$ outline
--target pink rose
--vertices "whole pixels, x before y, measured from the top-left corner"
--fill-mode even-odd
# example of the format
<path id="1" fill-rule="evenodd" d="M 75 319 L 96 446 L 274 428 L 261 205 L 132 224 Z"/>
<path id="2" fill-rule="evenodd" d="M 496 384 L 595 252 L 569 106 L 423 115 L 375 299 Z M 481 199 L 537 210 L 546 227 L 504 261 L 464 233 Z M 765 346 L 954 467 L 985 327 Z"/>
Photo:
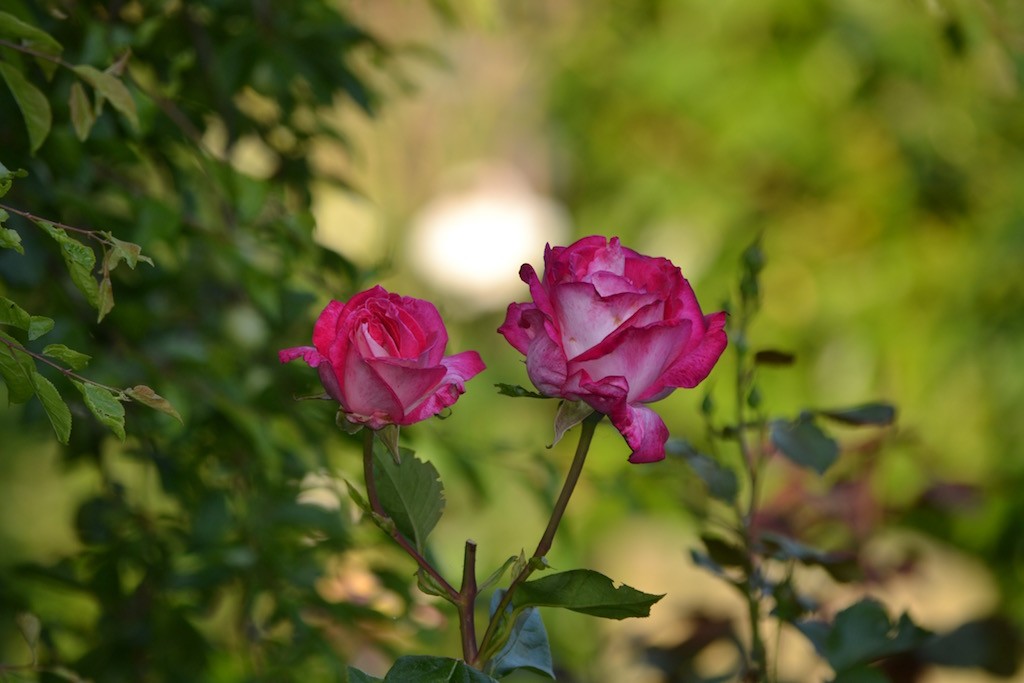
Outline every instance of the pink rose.
<path id="1" fill-rule="evenodd" d="M 678 387 L 692 388 L 705 379 L 727 345 L 724 311 L 704 316 L 691 287 L 678 268 L 665 258 L 646 257 L 620 245 L 619 239 L 591 235 L 568 247 L 546 247 L 543 281 L 529 264 L 523 264 L 519 275 L 528 285 L 534 302 L 510 304 L 505 323 L 498 329 L 515 348 L 525 355 L 529 377 L 542 394 L 580 401 L 607 415 L 633 450 L 629 462 L 640 463 L 664 459 L 668 431 L 660 416 L 643 404 L 664 398 Z"/>
<path id="2" fill-rule="evenodd" d="M 465 390 L 464 383 L 485 368 L 478 352 L 468 351 L 446 357 L 447 331 L 435 306 L 426 301 L 394 294 L 378 286 L 352 297 L 346 304 L 332 300 L 317 319 L 313 334 L 313 347 L 298 347 L 281 350 L 278 355 L 282 363 L 301 357 L 310 366 L 318 369 L 322 383 L 328 394 L 338 402 L 349 421 L 377 429 L 389 424 L 409 425 L 433 416 L 454 403 Z"/>

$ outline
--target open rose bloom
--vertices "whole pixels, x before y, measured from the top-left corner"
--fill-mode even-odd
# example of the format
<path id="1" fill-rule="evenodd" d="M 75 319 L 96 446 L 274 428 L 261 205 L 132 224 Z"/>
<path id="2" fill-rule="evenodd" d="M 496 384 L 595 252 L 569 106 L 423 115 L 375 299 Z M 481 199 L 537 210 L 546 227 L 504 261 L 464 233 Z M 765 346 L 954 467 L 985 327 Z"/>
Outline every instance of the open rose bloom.
<path id="1" fill-rule="evenodd" d="M 705 316 L 688 282 L 668 259 L 644 256 L 621 245 L 618 239 L 592 235 L 566 247 L 545 248 L 543 280 L 528 263 L 523 265 L 519 275 L 529 286 L 533 302 L 510 304 L 505 322 L 498 331 L 525 356 L 529 378 L 543 394 L 583 402 L 608 416 L 633 450 L 630 461 L 638 464 L 664 459 L 668 431 L 660 416 L 644 404 L 664 398 L 677 388 L 693 388 L 706 378 L 727 345 L 724 311 Z"/>
<path id="2" fill-rule="evenodd" d="M 318 369 L 322 384 L 329 395 L 338 401 L 349 422 L 379 429 L 389 424 L 409 425 L 433 416 L 454 403 L 465 390 L 464 383 L 486 367 L 476 351 L 468 351 L 445 357 L 447 331 L 436 308 L 428 301 L 397 295 L 377 286 L 354 296 L 346 303 L 331 301 L 317 319 L 313 334 L 313 346 L 289 348 L 278 352 L 282 363 L 301 357 L 310 366 Z"/>

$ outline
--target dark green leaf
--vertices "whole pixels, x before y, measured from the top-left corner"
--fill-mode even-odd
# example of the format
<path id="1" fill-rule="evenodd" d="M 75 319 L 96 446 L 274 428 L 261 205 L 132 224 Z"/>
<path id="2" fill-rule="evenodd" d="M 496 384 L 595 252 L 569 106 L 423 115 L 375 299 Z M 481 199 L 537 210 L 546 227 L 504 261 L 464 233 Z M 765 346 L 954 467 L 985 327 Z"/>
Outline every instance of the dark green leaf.
<path id="1" fill-rule="evenodd" d="M 925 632 L 920 629 L 904 614 L 896 624 L 892 623 L 883 605 L 873 599 L 863 599 L 837 614 L 831 630 L 824 642 L 824 656 L 837 673 L 850 668 L 915 648 L 925 639 Z"/>
<path id="2" fill-rule="evenodd" d="M 86 140 L 96 120 L 96 115 L 80 82 L 74 81 L 71 86 L 69 100 L 70 117 L 77 137 L 81 141 Z"/>
<path id="3" fill-rule="evenodd" d="M 16 251 L 20 254 L 24 254 L 24 249 L 21 244 L 21 238 L 19 233 L 13 229 L 0 227 L 0 248 L 8 249 L 12 249 Z M 0 209 L 0 223 L 7 217 L 6 212 Z"/>
<path id="4" fill-rule="evenodd" d="M 75 381 L 75 385 L 81 393 L 86 405 L 92 413 L 101 423 L 109 428 L 123 441 L 126 437 L 124 427 L 125 413 L 123 405 L 112 392 L 107 389 L 91 384 Z"/>
<path id="5" fill-rule="evenodd" d="M 378 493 L 382 505 L 397 527 L 403 534 L 413 541 L 418 550 L 423 551 L 427 537 L 440 518 L 444 507 L 443 487 L 436 469 L 431 463 L 419 460 L 411 450 L 402 449 L 401 465 L 397 465 L 384 446 L 375 438 L 374 443 L 375 466 L 374 473 Z"/>
<path id="6" fill-rule="evenodd" d="M 795 355 L 789 352 L 769 349 L 757 351 L 754 356 L 754 361 L 756 365 L 779 366 L 787 366 L 792 365 L 795 361 Z"/>
<path id="7" fill-rule="evenodd" d="M 31 48 L 35 51 L 54 56 L 60 55 L 62 51 L 62 45 L 46 32 L 32 25 L 25 22 L 6 12 L 0 12 L 0 37 L 17 40 L 25 46 Z"/>
<path id="8" fill-rule="evenodd" d="M 38 150 L 48 135 L 52 124 L 52 115 L 49 103 L 43 93 L 26 79 L 19 69 L 6 62 L 0 61 L 0 75 L 6 82 L 23 116 L 29 137 L 30 151 L 33 155 Z"/>
<path id="9" fill-rule="evenodd" d="M 384 679 L 385 683 L 496 683 L 494 679 L 458 660 L 442 657 L 418 655 L 400 657 L 395 663 Z"/>
<path id="10" fill-rule="evenodd" d="M 830 552 L 811 547 L 782 534 L 767 531 L 760 534 L 760 541 L 765 547 L 763 552 L 777 559 L 784 561 L 795 559 L 807 565 L 817 565 L 822 567 L 834 578 L 839 581 L 849 581 L 856 580 L 860 575 L 860 568 L 853 554 L 846 552 Z"/>
<path id="11" fill-rule="evenodd" d="M 666 445 L 666 454 L 682 456 L 688 465 L 705 484 L 710 495 L 714 498 L 731 504 L 735 499 L 738 493 L 739 485 L 736 473 L 730 468 L 723 465 L 713 458 L 705 454 L 700 453 L 688 442 L 683 439 L 670 438 Z"/>
<path id="12" fill-rule="evenodd" d="M 68 444 L 71 428 L 71 415 L 67 406 L 52 383 L 37 372 L 33 371 L 32 381 L 36 394 L 40 400 L 51 423 L 58 440 L 63 444 Z"/>
<path id="13" fill-rule="evenodd" d="M 43 316 L 37 316 L 33 315 L 30 318 L 28 333 L 29 340 L 34 340 L 46 334 L 54 328 L 54 320 Z"/>
<path id="14" fill-rule="evenodd" d="M 856 425 L 876 425 L 885 426 L 893 423 L 896 416 L 896 410 L 893 405 L 882 402 L 873 402 L 849 408 L 817 411 L 821 415 L 845 424 Z"/>
<path id="15" fill-rule="evenodd" d="M 710 557 L 717 565 L 727 567 L 741 567 L 748 563 L 748 559 L 742 548 L 714 536 L 703 534 L 701 540 L 707 550 Z"/>
<path id="16" fill-rule="evenodd" d="M 839 452 L 837 443 L 822 432 L 813 421 L 813 416 L 805 414 L 793 421 L 779 420 L 772 421 L 770 431 L 772 442 L 779 452 L 796 464 L 812 469 L 822 475 L 837 459 Z"/>
<path id="17" fill-rule="evenodd" d="M 383 683 L 384 679 L 376 678 L 350 666 L 347 669 L 347 679 L 348 683 Z"/>
<path id="18" fill-rule="evenodd" d="M 31 316 L 16 303 L 3 297 L 0 297 L 0 324 L 10 325 L 22 330 L 29 331 L 31 323 Z"/>
<path id="19" fill-rule="evenodd" d="M 62 344 L 50 344 L 43 349 L 42 353 L 47 356 L 61 361 L 73 370 L 80 370 L 86 367 L 91 359 L 89 355 L 73 350 Z"/>
<path id="20" fill-rule="evenodd" d="M 1010 677 L 1017 671 L 1019 634 L 1013 624 L 999 617 L 991 617 L 964 623 L 947 633 L 935 636 L 922 647 L 920 652 L 927 661 L 940 666 L 967 668 L 980 668 L 992 674 L 1003 677 Z"/>
<path id="21" fill-rule="evenodd" d="M 518 608 L 536 606 L 558 607 L 603 618 L 618 619 L 633 617 L 645 617 L 649 615 L 650 607 L 664 596 L 647 594 L 625 585 L 615 587 L 611 579 L 593 570 L 573 570 L 546 576 L 540 579 L 523 583 L 513 596 L 513 605 Z"/>
<path id="22" fill-rule="evenodd" d="M 7 387 L 8 399 L 10 403 L 20 404 L 25 402 L 35 394 L 35 389 L 32 378 L 35 371 L 35 365 L 32 357 L 27 354 L 16 351 L 5 344 L 0 344 L 0 376 L 2 376 Z M 16 343 L 12 338 L 0 332 L 0 336 L 9 342 Z"/>
<path id="23" fill-rule="evenodd" d="M 516 618 L 507 641 L 499 652 L 492 660 L 490 673 L 501 679 L 517 669 L 528 669 L 554 680 L 553 663 L 547 634 L 538 610 L 531 607 L 521 611 Z M 490 603 L 490 613 L 492 618 L 505 591 L 499 590 L 492 595 Z"/>
<path id="24" fill-rule="evenodd" d="M 691 549 L 690 552 L 691 559 L 696 566 L 704 569 L 714 575 L 721 578 L 729 578 L 725 568 L 716 562 L 707 554 L 695 549 Z"/>
<path id="25" fill-rule="evenodd" d="M 166 399 L 159 395 L 146 385 L 137 385 L 123 392 L 132 399 L 146 406 L 174 417 L 178 422 L 183 423 L 183 420 L 175 408 Z"/>
<path id="26" fill-rule="evenodd" d="M 831 683 L 891 683 L 891 680 L 879 670 L 866 665 L 862 665 L 854 668 L 842 671 L 838 673 Z"/>
<path id="27" fill-rule="evenodd" d="M 119 78 L 109 73 L 101 71 L 89 65 L 78 65 L 71 68 L 74 72 L 93 87 L 101 95 L 110 101 L 111 105 L 126 117 L 134 128 L 138 129 L 138 117 L 135 102 L 127 88 Z"/>
<path id="28" fill-rule="evenodd" d="M 498 393 L 507 396 L 516 397 L 539 398 L 539 399 L 550 398 L 541 394 L 527 390 L 523 386 L 501 383 L 494 384 L 498 389 Z"/>

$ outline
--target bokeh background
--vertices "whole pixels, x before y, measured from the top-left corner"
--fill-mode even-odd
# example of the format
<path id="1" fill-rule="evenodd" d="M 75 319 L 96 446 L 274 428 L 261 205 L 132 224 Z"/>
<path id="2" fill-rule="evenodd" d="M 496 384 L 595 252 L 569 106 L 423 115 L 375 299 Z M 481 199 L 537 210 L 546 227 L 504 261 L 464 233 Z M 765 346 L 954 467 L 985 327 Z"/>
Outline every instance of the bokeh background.
<path id="1" fill-rule="evenodd" d="M 334 428 L 330 405 L 291 400 L 318 391 L 313 372 L 276 364 L 276 349 L 305 343 L 320 307 L 374 283 L 436 302 L 449 324 L 451 350 L 478 349 L 488 366 L 447 418 L 405 429 L 402 439 L 437 466 L 447 489 L 447 513 L 433 537 L 437 562 L 456 575 L 465 538 L 479 542 L 481 574 L 536 542 L 572 451 L 571 438 L 549 450 L 554 404 L 497 396 L 494 382 L 529 384 L 520 356 L 495 333 L 508 303 L 528 296 L 516 273 L 523 261 L 541 266 L 543 247 L 598 233 L 679 264 L 708 312 L 735 298 L 739 254 L 758 235 L 764 236 L 763 309 L 750 330 L 754 346 L 793 351 L 795 367 L 762 372 L 759 388 L 772 415 L 885 399 L 899 406 L 898 426 L 877 434 L 841 433 L 846 449 L 836 473 L 823 482 L 776 463 L 764 490 L 764 505 L 810 544 L 857 551 L 868 576 L 843 587 L 810 570 L 800 584 L 832 614 L 867 592 L 937 632 L 980 618 L 1001 626 L 986 640 L 1012 660 L 1024 621 L 1024 198 L 1024 9 L 1009 0 L 825 0 L 453 2 L 374 0 L 338 4 L 343 18 L 331 33 L 326 4 L 305 0 L 286 10 L 267 3 L 112 3 L 102 11 L 74 5 L 63 20 L 26 1 L 11 9 L 38 20 L 83 61 L 110 59 L 129 44 L 144 129 L 133 134 L 109 113 L 87 143 L 75 142 L 65 116 L 37 156 L 28 156 L 14 102 L 0 92 L 0 162 L 30 171 L 4 201 L 71 224 L 101 225 L 142 245 L 157 265 L 114 282 L 118 304 L 108 321 L 95 326 L 42 241 L 21 228 L 30 256 L 0 255 L 0 292 L 59 322 L 55 334 L 97 358 L 90 369 L 101 382 L 148 383 L 176 403 L 186 425 L 131 409 L 125 445 L 78 413 L 71 447 L 59 448 L 33 404 L 0 410 L 0 663 L 26 659 L 15 616 L 29 611 L 42 619 L 48 656 L 95 680 L 335 680 L 344 661 L 380 675 L 398 652 L 457 653 L 457 627 L 450 612 L 411 587 L 411 565 L 356 519 L 339 478 L 359 481 L 358 444 Z M 708 502 L 682 462 L 632 467 L 620 435 L 603 426 L 549 561 L 558 568 L 591 567 L 643 591 L 669 594 L 645 621 L 605 623 L 570 613 L 544 613 L 561 681 L 689 681 L 728 672 L 745 629 L 740 598 L 689 561 Z M 700 404 L 709 393 L 724 416 L 730 409 L 733 364 L 727 358 L 700 389 L 677 393 L 657 406 L 674 435 L 707 445 Z M 829 672 L 798 634 L 782 628 L 776 653 L 780 681 L 824 681 Z M 897 681 L 1005 681 L 975 669 L 929 668 Z M 192 32 L 172 29 L 181 14 Z"/>

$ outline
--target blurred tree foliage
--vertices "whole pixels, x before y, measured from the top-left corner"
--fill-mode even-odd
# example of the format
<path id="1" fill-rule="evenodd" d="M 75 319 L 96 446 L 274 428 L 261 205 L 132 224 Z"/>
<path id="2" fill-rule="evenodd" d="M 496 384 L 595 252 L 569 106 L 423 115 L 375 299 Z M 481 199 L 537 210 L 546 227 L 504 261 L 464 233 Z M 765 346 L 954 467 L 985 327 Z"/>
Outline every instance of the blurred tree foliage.
<path id="1" fill-rule="evenodd" d="M 122 445 L 88 414 L 65 378 L 41 365 L 76 415 L 58 470 L 85 472 L 87 496 L 73 513 L 77 538 L 44 563 L 20 550 L 11 529 L 29 527 L 44 539 L 63 523 L 56 511 L 33 519 L 5 504 L 0 542 L 0 678 L 75 678 L 109 681 L 343 680 L 339 643 L 355 622 L 381 618 L 371 608 L 327 600 L 314 588 L 328 556 L 349 545 L 345 515 L 298 499 L 309 476 L 326 468 L 325 428 L 334 418 L 327 403 L 285 415 L 281 402 L 309 392 L 308 381 L 278 368 L 273 350 L 308 338 L 312 290 L 342 298 L 361 282 L 362 273 L 333 253 L 313 246 L 310 195 L 313 144 L 347 143 L 333 121 L 335 108 L 358 107 L 371 116 L 378 102 L 371 78 L 398 74 L 392 51 L 333 5 L 319 0 L 282 3 L 238 0 L 197 3 L 153 1 L 87 3 L 10 0 L 2 10 L 58 41 L 62 65 L 32 55 L 33 42 L 9 33 L 0 45 L 0 64 L 41 91 L 52 110 L 52 130 L 25 128 L 24 103 L 0 86 L 0 160 L 8 169 L 25 169 L 2 201 L 11 208 L 82 229 L 102 230 L 139 245 L 157 264 L 114 274 L 115 306 L 101 324 L 69 277 L 55 244 L 30 221 L 12 214 L 5 224 L 19 234 L 24 253 L 0 252 L 0 294 L 56 322 L 45 342 L 59 342 L 94 357 L 84 376 L 114 387 L 148 384 L 172 401 L 185 423 L 128 405 L 128 438 Z M 0 411 L 0 472 L 49 452 L 43 407 L 34 401 Z M 91 110 L 72 65 L 88 65 L 123 79 L 137 112 L 137 122 L 117 113 L 130 105 Z M 29 494 L 30 510 L 39 515 L 42 505 Z"/>

